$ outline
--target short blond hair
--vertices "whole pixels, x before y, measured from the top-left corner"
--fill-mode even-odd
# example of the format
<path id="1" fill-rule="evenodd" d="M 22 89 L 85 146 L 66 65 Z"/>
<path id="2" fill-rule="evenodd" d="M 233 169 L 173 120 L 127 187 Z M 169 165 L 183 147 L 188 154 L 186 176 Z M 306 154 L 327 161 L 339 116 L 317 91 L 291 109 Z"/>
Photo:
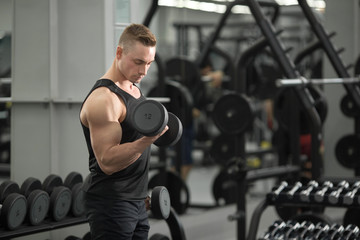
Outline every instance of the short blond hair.
<path id="1" fill-rule="evenodd" d="M 151 32 L 149 28 L 142 24 L 132 24 L 128 26 L 124 29 L 124 30 L 120 37 L 118 45 L 122 47 L 125 52 L 126 52 L 130 49 L 133 44 L 133 43 L 137 41 L 141 43 L 145 46 L 153 47 L 156 46 L 157 41 L 155 35 Z"/>

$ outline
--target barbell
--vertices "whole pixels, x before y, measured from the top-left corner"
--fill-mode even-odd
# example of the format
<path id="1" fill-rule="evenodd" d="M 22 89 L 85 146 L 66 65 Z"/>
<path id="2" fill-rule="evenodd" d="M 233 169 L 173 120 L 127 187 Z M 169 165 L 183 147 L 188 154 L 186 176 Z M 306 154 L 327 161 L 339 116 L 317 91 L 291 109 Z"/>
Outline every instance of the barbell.
<path id="1" fill-rule="evenodd" d="M 276 86 L 279 87 L 284 87 L 303 86 L 312 85 L 333 84 L 342 84 L 346 83 L 348 84 L 359 83 L 360 81 L 360 77 L 346 78 L 330 78 L 312 79 L 308 79 L 302 76 L 298 77 L 300 78 L 290 79 L 280 79 L 276 80 Z"/>

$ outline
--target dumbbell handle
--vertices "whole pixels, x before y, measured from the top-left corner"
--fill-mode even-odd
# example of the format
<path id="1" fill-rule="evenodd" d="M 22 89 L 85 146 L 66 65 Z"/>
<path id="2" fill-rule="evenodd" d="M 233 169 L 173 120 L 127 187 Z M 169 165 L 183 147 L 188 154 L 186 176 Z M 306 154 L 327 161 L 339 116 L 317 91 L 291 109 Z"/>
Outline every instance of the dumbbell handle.
<path id="1" fill-rule="evenodd" d="M 330 203 L 334 204 L 338 203 L 339 199 L 339 196 L 340 194 L 344 189 L 349 187 L 349 183 L 345 181 L 343 181 L 339 183 L 339 188 L 336 190 L 330 193 L 329 197 L 328 199 Z"/>
<path id="2" fill-rule="evenodd" d="M 345 195 L 343 198 L 343 203 L 347 205 L 349 205 L 353 203 L 355 196 L 355 195 L 358 191 L 360 189 L 360 185 L 359 187 L 357 187 L 353 189 L 347 193 Z"/>
<path id="3" fill-rule="evenodd" d="M 294 195 L 297 190 L 302 187 L 302 183 L 300 182 L 296 182 L 296 183 L 293 187 L 292 189 L 287 192 L 287 197 L 291 199 L 291 197 L 292 199 Z"/>
<path id="4" fill-rule="evenodd" d="M 333 185 L 330 181 L 325 181 L 323 185 L 324 187 L 320 190 L 315 193 L 314 196 L 315 201 L 320 202 L 322 202 L 324 200 L 324 196 L 328 189 L 334 186 Z"/>
<path id="5" fill-rule="evenodd" d="M 286 181 L 282 181 L 279 187 L 274 191 L 273 190 L 272 196 L 273 200 L 275 200 L 283 189 L 288 186 L 288 183 Z"/>

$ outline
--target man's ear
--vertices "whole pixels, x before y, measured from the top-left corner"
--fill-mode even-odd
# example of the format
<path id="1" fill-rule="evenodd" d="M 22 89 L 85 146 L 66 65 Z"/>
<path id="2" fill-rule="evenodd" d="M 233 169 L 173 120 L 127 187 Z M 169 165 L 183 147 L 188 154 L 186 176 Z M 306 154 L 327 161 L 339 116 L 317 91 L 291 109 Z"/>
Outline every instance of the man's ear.
<path id="1" fill-rule="evenodd" d="M 116 53 L 116 58 L 119 59 L 120 59 L 123 53 L 123 48 L 119 46 L 117 46 Z"/>

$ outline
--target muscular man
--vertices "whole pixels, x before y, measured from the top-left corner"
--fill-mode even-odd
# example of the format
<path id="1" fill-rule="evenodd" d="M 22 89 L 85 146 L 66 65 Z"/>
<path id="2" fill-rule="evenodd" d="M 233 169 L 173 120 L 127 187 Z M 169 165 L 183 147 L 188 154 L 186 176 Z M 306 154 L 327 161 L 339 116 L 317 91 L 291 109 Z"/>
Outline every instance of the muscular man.
<path id="1" fill-rule="evenodd" d="M 139 83 L 146 74 L 155 57 L 156 47 L 156 38 L 147 27 L 140 24 L 132 24 L 125 29 L 120 38 L 116 51 L 116 55 L 112 64 L 105 74 L 97 81 L 84 101 L 80 113 L 80 119 L 89 152 L 89 176 L 84 182 L 86 212 L 90 227 L 92 239 L 101 239 L 105 240 L 118 239 L 148 239 L 149 226 L 145 203 L 148 188 L 148 177 L 150 150 L 151 144 L 163 134 L 168 128 L 167 126 L 159 135 L 151 137 L 144 137 L 134 130 L 129 116 L 135 105 L 145 99 L 140 90 L 135 84 Z"/>

